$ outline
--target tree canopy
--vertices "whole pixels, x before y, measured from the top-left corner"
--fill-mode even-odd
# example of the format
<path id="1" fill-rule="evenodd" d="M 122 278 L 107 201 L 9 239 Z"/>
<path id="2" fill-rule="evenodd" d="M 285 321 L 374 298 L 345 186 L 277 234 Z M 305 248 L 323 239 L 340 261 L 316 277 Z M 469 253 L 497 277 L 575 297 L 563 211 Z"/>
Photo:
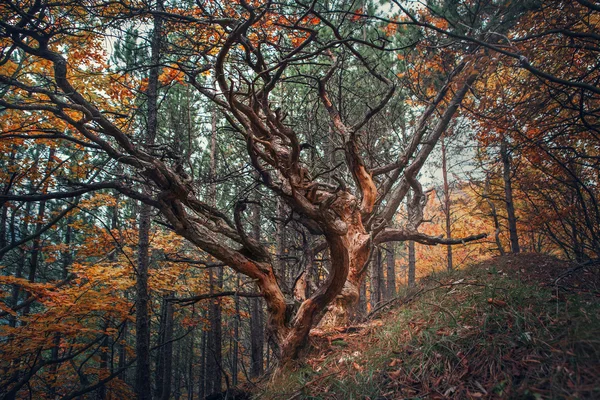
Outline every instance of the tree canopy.
<path id="1" fill-rule="evenodd" d="M 221 391 L 223 317 L 238 346 L 242 297 L 247 299 L 254 337 L 262 335 L 261 321 L 264 303 L 266 340 L 279 370 L 299 359 L 313 327 L 346 325 L 359 316 L 370 264 L 382 266 L 382 251 L 392 254 L 386 276 L 395 293 L 395 251 L 404 242 L 428 246 L 443 245 L 472 245 L 519 251 L 519 246 L 541 251 L 542 245 L 582 263 L 599 255 L 600 213 L 598 206 L 598 35 L 600 6 L 588 1 L 513 2 L 508 0 L 394 2 L 317 1 L 66 1 L 27 0 L 0 3 L 0 186 L 1 335 L 8 345 L 0 345 L 3 397 L 16 398 L 26 391 L 54 398 L 75 398 L 95 391 L 105 399 L 107 387 L 117 396 L 127 396 L 130 381 L 138 398 L 170 398 L 172 341 L 194 340 L 196 326 L 210 331 L 202 354 L 203 374 L 217 374 L 204 394 Z M 444 188 L 436 187 L 424 174 L 441 141 L 462 135 L 470 145 L 474 171 L 454 180 L 451 195 L 444 147 Z M 435 229 L 435 192 L 444 192 L 445 230 Z M 252 341 L 253 368 L 262 373 L 263 343 Z M 383 290 L 383 272 L 373 271 L 368 279 L 370 293 Z M 151 353 L 156 353 L 154 394 L 150 393 Z M 239 347 L 229 373 L 237 380 Z M 135 352 L 127 336 L 135 325 Z M 134 363 L 137 371 L 133 380 L 125 375 Z M 182 329 L 172 330 L 177 317 Z"/>

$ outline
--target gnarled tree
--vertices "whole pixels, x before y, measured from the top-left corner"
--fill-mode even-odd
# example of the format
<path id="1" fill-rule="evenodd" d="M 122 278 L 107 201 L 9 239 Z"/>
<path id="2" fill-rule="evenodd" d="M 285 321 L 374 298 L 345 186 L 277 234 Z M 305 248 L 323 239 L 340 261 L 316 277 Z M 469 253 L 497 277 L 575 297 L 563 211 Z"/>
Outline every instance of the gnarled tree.
<path id="1" fill-rule="evenodd" d="M 396 94 L 396 73 L 377 65 L 377 55 L 387 53 L 388 39 L 382 35 L 365 41 L 367 30 L 376 31 L 381 27 L 365 23 L 362 38 L 352 38 L 354 18 L 351 12 L 330 12 L 317 4 L 256 2 L 199 2 L 193 6 L 164 3 L 164 7 L 149 7 L 145 2 L 116 3 L 99 1 L 73 2 L 67 6 L 46 1 L 19 3 L 7 2 L 0 6 L 1 69 L 0 82 L 6 89 L 0 103 L 9 132 L 3 139 L 53 140 L 77 145 L 61 147 L 61 152 L 77 151 L 100 155 L 98 166 L 79 181 L 59 180 L 45 192 L 0 195 L 3 201 L 36 201 L 75 198 L 91 191 L 114 189 L 159 211 L 160 222 L 227 266 L 255 281 L 267 305 L 269 338 L 284 365 L 296 357 L 305 343 L 311 328 L 326 316 L 325 323 L 345 324 L 358 302 L 359 290 L 373 246 L 384 242 L 410 240 L 427 244 L 458 244 L 479 238 L 483 235 L 448 240 L 419 233 L 417 229 L 423 218 L 423 191 L 417 179 L 420 170 L 478 76 L 476 50 L 446 61 L 437 75 L 438 83 L 430 82 L 421 115 L 393 161 L 371 166 L 365 162 L 365 139 L 372 122 L 393 102 L 402 101 Z M 126 78 L 107 67 L 103 45 L 119 24 L 143 24 L 157 14 L 162 20 L 161 66 L 214 103 L 246 148 L 248 159 L 263 185 L 288 206 L 292 219 L 322 240 L 317 247 L 328 247 L 331 263 L 326 280 L 309 296 L 299 296 L 300 303 L 295 305 L 281 287 L 269 249 L 249 234 L 243 220 L 245 204 L 242 198 L 232 212 L 218 209 L 202 196 L 191 164 L 165 146 L 136 139 L 127 118 L 136 111 L 109 94 L 126 85 Z M 343 162 L 327 181 L 302 155 L 304 134 L 286 123 L 285 103 L 277 98 L 285 88 L 299 83 L 320 102 L 327 115 L 334 151 L 344 153 Z M 348 62 L 381 92 L 359 112 L 348 116 L 336 104 L 345 86 L 331 83 Z M 413 193 L 411 218 L 401 227 L 394 227 L 394 216 L 410 189 Z M 307 65 L 313 68 L 307 80 L 304 72 Z M 101 80 L 107 88 L 93 88 Z M 140 81 L 137 89 L 148 91 Z M 120 165 L 109 171 L 105 165 Z"/>

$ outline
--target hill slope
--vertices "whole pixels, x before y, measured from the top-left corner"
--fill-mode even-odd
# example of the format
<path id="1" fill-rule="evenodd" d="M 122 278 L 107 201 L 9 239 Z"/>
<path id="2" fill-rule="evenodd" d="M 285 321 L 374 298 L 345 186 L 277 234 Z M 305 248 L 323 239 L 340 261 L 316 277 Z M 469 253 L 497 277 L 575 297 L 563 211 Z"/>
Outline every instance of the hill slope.
<path id="1" fill-rule="evenodd" d="M 464 270 L 428 278 L 410 292 L 402 294 L 395 302 L 377 312 L 367 322 L 348 329 L 329 332 L 312 330 L 312 350 L 305 363 L 288 376 L 271 381 L 256 397 L 264 399 L 321 399 L 512 398 L 519 399 L 600 398 L 600 289 L 597 266 L 575 268 L 554 258 L 537 254 L 524 254 L 493 259 Z"/>

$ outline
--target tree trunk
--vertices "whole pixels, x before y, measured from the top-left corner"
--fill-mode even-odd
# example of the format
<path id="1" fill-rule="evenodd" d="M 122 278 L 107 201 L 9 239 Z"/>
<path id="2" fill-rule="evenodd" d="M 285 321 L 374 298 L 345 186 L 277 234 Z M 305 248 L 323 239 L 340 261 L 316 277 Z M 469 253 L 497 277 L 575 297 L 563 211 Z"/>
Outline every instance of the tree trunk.
<path id="1" fill-rule="evenodd" d="M 134 390 L 138 400 L 151 400 L 152 396 L 151 389 L 150 353 L 150 328 L 148 279 L 150 259 L 149 254 L 149 249 L 152 207 L 142 202 L 139 213 L 139 228 L 136 286 L 136 354 L 137 358 L 136 365 Z M 146 94 L 147 100 L 147 130 L 145 139 L 146 145 L 150 146 L 154 144 L 158 128 L 158 79 L 160 72 L 160 47 L 162 32 L 162 19 L 159 14 L 155 14 L 153 24 L 153 30 L 151 42 L 151 56 L 147 90 Z M 162 9 L 161 1 L 157 0 L 157 9 Z M 145 185 L 143 189 L 144 194 L 149 195 L 148 190 Z"/>
<path id="2" fill-rule="evenodd" d="M 194 352 L 195 348 L 195 340 L 197 329 L 193 329 L 195 330 L 191 332 L 188 353 L 189 353 L 187 369 L 187 400 L 194 400 L 194 368 L 195 356 Z"/>
<path id="3" fill-rule="evenodd" d="M 239 332 L 240 320 L 240 300 L 239 296 L 235 296 L 235 305 L 234 328 L 232 350 L 232 367 L 231 371 L 232 377 L 232 384 L 234 387 L 238 385 L 238 380 L 239 352 L 239 346 L 240 336 Z M 239 274 L 236 274 L 236 291 L 239 291 L 240 287 L 240 278 Z"/>
<path id="4" fill-rule="evenodd" d="M 142 203 L 139 218 L 139 233 L 136 284 L 136 355 L 135 392 L 138 400 L 151 400 L 150 351 L 150 336 L 148 274 L 150 261 L 149 256 L 149 238 L 151 211 L 150 206 Z"/>
<path id="5" fill-rule="evenodd" d="M 264 332 L 264 321 L 262 305 L 262 299 L 258 298 L 250 298 L 251 306 L 251 361 L 250 376 L 255 378 L 263 374 Z M 260 243 L 260 209 L 258 205 L 254 205 L 253 210 L 252 232 L 253 232 L 253 239 Z"/>
<path id="6" fill-rule="evenodd" d="M 413 288 L 416 284 L 415 275 L 416 270 L 415 247 L 415 241 L 408 241 L 408 286 Z"/>
<path id="7" fill-rule="evenodd" d="M 381 302 L 382 286 L 382 255 L 381 250 L 378 246 L 374 251 L 375 255 L 372 259 L 371 266 L 371 302 L 371 310 L 378 306 Z"/>
<path id="8" fill-rule="evenodd" d="M 120 343 L 118 347 L 118 363 L 117 365 L 119 370 L 123 370 L 127 362 L 127 348 L 128 326 L 128 322 L 123 320 L 122 331 L 120 338 Z M 126 382 L 129 380 L 127 371 L 125 370 L 120 376 L 123 381 Z"/>
<path id="9" fill-rule="evenodd" d="M 251 305 L 251 351 L 251 358 L 250 373 L 251 377 L 255 378 L 263 374 L 263 369 L 264 331 L 263 325 L 262 310 L 259 297 L 250 299 Z"/>
<path id="10" fill-rule="evenodd" d="M 387 267 L 386 272 L 386 300 L 390 300 L 396 296 L 396 280 L 395 257 L 395 243 L 390 243 L 387 245 L 386 252 Z"/>
<path id="11" fill-rule="evenodd" d="M 306 344 L 309 332 L 312 327 L 321 317 L 326 305 L 332 302 L 345 287 L 352 258 L 348 249 L 352 248 L 350 239 L 354 239 L 360 244 L 369 240 L 363 237 L 361 232 L 350 226 L 347 235 L 343 236 L 326 234 L 331 256 L 331 268 L 327 280 L 312 297 L 303 302 L 291 323 L 287 332 L 276 329 L 269 325 L 270 330 L 276 335 L 284 333 L 283 337 L 279 336 L 278 340 L 281 345 L 279 351 L 280 367 L 287 366 L 298 357 L 299 352 Z M 337 313 L 335 309 L 331 314 L 347 316 L 347 307 L 340 309 L 341 313 Z M 356 288 L 356 296 L 354 305 L 358 303 L 358 288 Z M 357 243 L 352 240 L 352 244 Z M 271 319 L 270 323 L 275 322 Z M 334 307 L 338 304 L 334 303 Z"/>
<path id="12" fill-rule="evenodd" d="M 39 266 L 39 259 L 41 254 L 42 236 L 40 235 L 33 240 L 33 246 L 31 251 L 30 266 L 28 280 L 33 283 L 35 280 Z M 40 201 L 37 217 L 37 221 L 34 232 L 37 232 L 43 228 L 46 209 L 46 200 Z M 55 149 L 51 147 L 49 153 L 44 175 L 45 179 L 49 179 L 55 153 Z M 27 305 L 23 311 L 23 315 L 28 315 L 30 311 L 30 305 Z M 48 189 L 48 181 L 45 181 L 43 190 L 45 193 Z"/>
<path id="13" fill-rule="evenodd" d="M 359 297 L 358 314 L 361 316 L 365 316 L 367 313 L 367 295 L 366 284 L 366 280 L 363 280 L 360 286 Z"/>
<path id="14" fill-rule="evenodd" d="M 364 276 L 366 272 L 367 264 L 372 248 L 370 237 L 366 232 L 362 224 L 362 220 L 359 217 L 354 225 L 349 225 L 348 234 L 341 238 L 344 248 L 344 256 L 348 258 L 347 265 L 339 268 L 347 270 L 347 277 L 346 281 L 342 283 L 343 287 L 341 293 L 335 297 L 335 301 L 328 306 L 328 310 L 320 323 L 324 326 L 341 326 L 348 325 L 357 314 L 360 295 L 360 287 L 364 280 Z M 339 248 L 337 254 L 333 251 L 330 245 L 331 270 L 335 270 L 336 264 L 341 262 L 343 259 L 335 259 L 341 257 Z M 331 271 L 327 279 L 331 279 Z"/>
<path id="15" fill-rule="evenodd" d="M 66 218 L 65 225 L 65 240 L 64 238 L 65 249 L 62 253 L 62 279 L 66 279 L 69 273 L 69 269 L 72 263 L 71 243 L 72 237 L 72 229 L 70 225 L 73 221 L 71 214 Z M 51 354 L 51 360 L 58 360 L 60 353 L 61 333 L 57 332 L 54 338 L 54 345 Z M 53 385 L 56 383 L 58 366 L 57 364 L 50 367 L 51 375 L 53 376 L 51 394 L 56 397 L 56 387 Z"/>
<path id="16" fill-rule="evenodd" d="M 173 305 L 171 302 L 167 301 L 165 305 L 166 310 L 165 313 L 165 322 L 164 327 L 165 331 L 164 336 L 162 356 L 163 369 L 162 384 L 162 391 L 159 400 L 166 400 L 170 399 L 171 389 L 172 362 L 173 358 L 173 330 L 174 326 L 173 315 Z"/>
<path id="17" fill-rule="evenodd" d="M 482 196 L 486 201 L 490 209 L 490 213 L 493 219 L 495 232 L 494 235 L 496 245 L 499 252 L 501 256 L 506 254 L 500 238 L 501 228 L 499 220 L 497 211 L 495 205 L 492 201 L 489 196 L 490 186 L 490 180 L 489 176 L 486 176 L 483 193 Z"/>
<path id="18" fill-rule="evenodd" d="M 19 256 L 15 273 L 15 278 L 22 278 L 25 269 L 26 251 L 22 246 L 18 248 Z M 20 292 L 20 285 L 13 285 L 11 293 L 11 307 L 16 308 L 19 302 Z M 24 217 L 20 231 L 22 235 L 27 236 L 29 227 L 28 219 Z M 13 214 L 11 228 L 12 232 L 11 237 L 11 241 L 13 244 L 16 240 L 16 234 L 14 231 L 15 227 L 14 218 L 17 211 L 15 210 Z M 17 323 L 17 318 L 11 315 L 9 317 L 9 326 L 14 328 Z M 25 209 L 25 214 L 27 217 L 30 213 L 32 203 L 27 203 Z"/>
<path id="19" fill-rule="evenodd" d="M 508 150 L 508 144 L 506 139 L 504 138 L 501 143 L 501 156 L 503 164 L 503 176 L 505 192 L 505 200 L 508 220 L 509 234 L 511 246 L 511 253 L 520 253 L 515 212 L 513 198 L 511 173 L 512 175 L 510 156 Z"/>
<path id="20" fill-rule="evenodd" d="M 99 369 L 101 371 L 108 371 L 108 363 L 109 359 L 108 355 L 109 345 L 109 336 L 107 335 L 102 339 L 101 344 L 100 354 Z M 105 385 L 100 385 L 96 391 L 96 399 L 103 400 L 107 398 L 107 390 Z M 110 321 L 107 317 L 104 320 L 104 325 L 103 329 L 106 331 L 110 325 Z M 99 380 L 103 378 L 99 376 Z M 107 372 L 108 375 L 111 372 Z"/>
<path id="21" fill-rule="evenodd" d="M 7 202 L 3 202 L 1 207 L 0 220 L 0 249 L 3 249 L 7 244 L 7 231 L 6 227 L 8 216 L 8 204 Z M 6 189 L 4 194 L 8 194 Z"/>
<path id="22" fill-rule="evenodd" d="M 160 347 L 157 354 L 156 371 L 156 399 L 163 400 L 168 400 L 171 393 L 171 381 L 172 369 L 173 347 L 172 341 L 173 337 L 173 304 L 165 298 L 162 302 L 161 318 L 159 332 L 159 343 Z"/>
<path id="23" fill-rule="evenodd" d="M 443 136 L 441 139 L 442 161 L 442 168 L 444 193 L 444 206 L 445 226 L 445 230 L 446 236 L 449 240 L 451 237 L 451 214 L 450 191 L 448 180 L 447 157 L 446 147 L 445 143 L 445 139 Z M 447 244 L 447 270 L 452 272 L 453 268 L 452 246 Z"/>
<path id="24" fill-rule="evenodd" d="M 206 392 L 207 380 L 206 371 L 207 349 L 207 331 L 203 329 L 201 334 L 200 353 L 200 370 L 198 376 L 198 396 L 200 400 L 204 400 L 206 396 Z"/>
<path id="25" fill-rule="evenodd" d="M 205 373 L 206 379 L 206 393 L 209 395 L 214 393 L 221 392 L 222 384 L 222 329 L 221 302 L 220 297 L 212 300 L 208 308 L 210 329 L 207 338 L 207 350 L 206 369 Z M 211 131 L 209 177 L 210 183 L 209 187 L 208 200 L 209 204 L 214 207 L 216 204 L 216 166 L 217 132 L 217 117 L 216 108 L 211 109 Z M 221 291 L 223 283 L 223 267 L 217 267 L 216 275 L 212 268 L 208 271 L 208 276 L 210 288 L 210 294 Z"/>
<path id="26" fill-rule="evenodd" d="M 222 329 L 221 306 L 220 299 L 217 298 L 212 300 L 208 308 L 209 320 L 210 327 L 207 337 L 206 372 L 206 392 L 208 395 L 221 392 L 222 384 Z M 209 276 L 210 293 L 218 292 L 222 289 L 223 275 L 222 268 L 215 274 L 210 268 Z"/>

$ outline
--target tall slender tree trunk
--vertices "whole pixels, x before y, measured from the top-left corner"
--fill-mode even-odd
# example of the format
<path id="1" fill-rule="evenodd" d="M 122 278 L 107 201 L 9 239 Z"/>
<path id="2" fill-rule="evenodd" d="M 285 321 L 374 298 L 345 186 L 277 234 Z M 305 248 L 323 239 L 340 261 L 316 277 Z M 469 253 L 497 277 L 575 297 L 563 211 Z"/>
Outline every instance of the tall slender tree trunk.
<path id="1" fill-rule="evenodd" d="M 408 241 L 408 287 L 414 287 L 416 283 L 415 276 L 416 269 L 415 248 L 415 241 Z"/>
<path id="2" fill-rule="evenodd" d="M 98 365 L 99 370 L 104 371 L 108 371 L 109 356 L 108 358 L 109 342 L 109 337 L 110 336 L 106 335 L 101 342 L 100 356 L 99 367 Z M 101 385 L 96 391 L 96 399 L 103 400 L 107 398 L 107 390 L 106 385 Z M 110 319 L 104 317 L 104 324 L 103 328 L 106 332 L 110 325 Z"/>
<path id="3" fill-rule="evenodd" d="M 109 363 L 108 355 L 109 343 L 109 337 L 107 335 L 102 341 L 99 369 L 103 371 L 107 371 L 107 375 L 110 371 L 108 367 Z M 112 209 L 111 223 L 110 227 L 112 231 L 117 228 L 118 220 L 118 205 L 115 205 Z M 102 400 L 106 399 L 108 395 L 106 385 L 101 384 L 96 391 L 96 397 L 98 400 Z M 105 317 L 104 321 L 105 325 L 104 327 L 105 331 L 110 327 L 110 319 Z M 116 255 L 113 251 L 108 258 L 111 262 L 116 259 Z M 71 229 L 70 226 L 67 226 L 67 234 L 69 234 L 69 242 Z M 68 225 L 71 221 L 70 216 L 67 221 Z M 118 196 L 116 199 L 116 204 L 118 204 Z"/>
<path id="4" fill-rule="evenodd" d="M 123 321 L 121 333 L 120 338 L 120 343 L 118 347 L 118 361 L 117 365 L 119 370 L 124 370 L 127 360 L 127 347 L 128 329 L 128 325 L 127 321 Z M 120 376 L 123 381 L 128 383 L 129 377 L 126 370 L 120 375 Z"/>
<path id="5" fill-rule="evenodd" d="M 203 329 L 201 334 L 200 351 L 200 362 L 198 378 L 198 395 L 199 399 L 203 400 L 206 396 L 207 378 L 206 370 L 207 350 L 207 331 Z"/>
<path id="6" fill-rule="evenodd" d="M 503 138 L 501 145 L 501 155 L 503 166 L 503 175 L 505 194 L 505 199 L 508 222 L 509 234 L 512 253 L 519 253 L 520 251 L 517 229 L 517 226 L 513 199 L 511 162 L 510 156 L 508 150 L 508 144 L 506 138 Z"/>
<path id="7" fill-rule="evenodd" d="M 187 396 L 188 400 L 194 400 L 194 374 L 195 356 L 194 352 L 195 346 L 195 341 L 197 330 L 194 330 L 190 335 L 189 349 L 188 350 L 189 354 L 187 370 Z"/>
<path id="8" fill-rule="evenodd" d="M 24 273 L 25 268 L 26 252 L 23 247 L 18 248 L 19 256 L 15 273 L 15 278 L 22 278 Z M 14 285 L 11 292 L 11 307 L 16 308 L 19 302 L 20 292 L 20 285 Z M 27 236 L 29 227 L 28 219 L 24 217 L 20 231 L 22 235 Z M 16 234 L 14 231 L 15 227 L 14 218 L 16 213 L 16 209 L 12 217 L 11 231 L 12 229 L 11 240 L 14 244 L 16 240 Z M 15 327 L 17 322 L 17 318 L 11 315 L 9 319 L 9 326 Z M 25 214 L 27 217 L 30 213 L 32 203 L 28 202 L 25 208 Z"/>
<path id="9" fill-rule="evenodd" d="M 116 345 L 117 349 L 117 355 L 118 359 L 117 364 L 117 369 L 122 370 L 120 377 L 124 382 L 128 382 L 128 377 L 127 370 L 124 370 L 127 360 L 127 348 L 128 326 L 128 321 L 124 319 L 121 323 L 119 339 Z M 112 231 L 119 229 L 119 203 L 120 197 L 118 192 L 114 192 L 115 200 L 115 204 L 112 208 L 111 226 L 110 226 Z M 109 257 L 109 261 L 115 261 L 117 257 L 116 247 Z"/>
<path id="10" fill-rule="evenodd" d="M 150 326 L 148 281 L 150 258 L 149 249 L 152 207 L 142 202 L 139 213 L 138 226 L 139 231 L 136 285 L 136 354 L 137 358 L 136 365 L 134 390 L 138 400 L 152 400 L 151 383 L 150 356 Z M 162 18 L 159 14 L 155 14 L 153 24 L 153 30 L 151 42 L 151 57 L 147 90 L 146 94 L 147 100 L 147 131 L 145 137 L 145 144 L 149 146 L 154 144 L 158 128 L 158 79 L 160 72 L 160 48 L 162 32 Z M 157 9 L 162 10 L 162 0 L 157 0 Z M 147 190 L 144 186 L 143 192 L 148 195 Z"/>
<path id="11" fill-rule="evenodd" d="M 374 251 L 374 256 L 372 257 L 371 268 L 371 291 L 370 295 L 371 299 L 371 309 L 377 307 L 377 305 L 381 303 L 382 283 L 382 254 L 381 249 L 377 247 Z"/>
<path id="12" fill-rule="evenodd" d="M 0 220 L 0 249 L 3 249 L 7 244 L 7 229 L 8 209 L 7 202 L 3 202 L 1 207 Z M 8 192 L 6 189 L 4 194 L 8 194 Z"/>
<path id="13" fill-rule="evenodd" d="M 38 271 L 41 253 L 42 241 L 42 236 L 40 235 L 33 240 L 33 247 L 31 251 L 30 266 L 28 278 L 29 282 L 35 282 L 36 276 Z M 35 232 L 41 230 L 44 224 L 44 221 L 46 209 L 46 200 L 40 201 L 35 228 Z M 55 152 L 55 148 L 51 148 L 49 153 L 44 175 L 46 179 L 48 179 L 51 171 Z M 30 305 L 28 305 L 23 309 L 23 314 L 26 315 L 30 313 Z M 48 187 L 48 180 L 44 183 L 42 191 L 47 193 Z"/>
<path id="14" fill-rule="evenodd" d="M 172 341 L 173 337 L 173 303 L 163 298 L 161 322 L 159 332 L 159 341 L 160 347 L 157 358 L 156 375 L 156 399 L 163 400 L 168 400 L 171 393 L 172 362 L 173 356 L 173 345 Z"/>
<path id="15" fill-rule="evenodd" d="M 65 249 L 62 253 L 62 279 L 67 279 L 72 262 L 71 244 L 72 236 L 72 228 L 70 225 L 73 220 L 71 215 L 68 215 L 65 221 L 65 236 L 64 241 Z M 53 339 L 54 345 L 51 352 L 51 359 L 56 360 L 60 357 L 60 351 L 61 335 L 58 331 Z M 55 385 L 57 378 L 58 365 L 53 365 L 50 367 L 51 375 L 54 377 L 51 392 L 51 396 L 56 396 L 56 389 Z"/>
<path id="16" fill-rule="evenodd" d="M 489 194 L 490 190 L 490 180 L 489 176 L 486 176 L 485 180 L 483 193 L 482 196 L 486 201 L 490 209 L 490 213 L 492 217 L 494 224 L 495 233 L 494 234 L 495 242 L 498 250 L 501 256 L 506 254 L 500 238 L 501 228 L 498 215 L 495 204 L 493 202 L 490 198 Z"/>
<path id="17" fill-rule="evenodd" d="M 208 308 L 209 314 L 210 329 L 208 333 L 207 343 L 206 376 L 206 391 L 209 395 L 221 391 L 222 381 L 222 328 L 221 305 L 220 297 L 212 300 Z M 216 155 L 217 133 L 217 116 L 216 109 L 211 110 L 211 131 L 210 154 L 210 182 L 208 198 L 209 203 L 212 207 L 216 205 Z M 213 269 L 209 269 L 209 277 L 210 293 L 214 293 L 221 290 L 223 282 L 223 267 L 218 267 L 216 273 Z"/>
<path id="18" fill-rule="evenodd" d="M 263 356 L 264 352 L 264 319 L 261 298 L 250 298 L 251 306 L 251 364 L 250 373 L 251 377 L 255 378 L 263 374 L 264 371 L 263 366 L 264 360 Z M 253 210 L 253 219 L 252 223 L 253 239 L 260 243 L 260 209 L 258 205 L 254 205 Z"/>
<path id="19" fill-rule="evenodd" d="M 395 257 L 395 243 L 389 243 L 386 247 L 386 300 L 390 300 L 396 296 L 396 280 Z"/>
<path id="20" fill-rule="evenodd" d="M 232 368 L 231 372 L 232 376 L 232 385 L 237 387 L 239 370 L 238 371 L 239 361 L 239 347 L 240 335 L 239 331 L 240 319 L 240 300 L 239 296 L 235 296 L 234 302 L 235 304 L 234 329 L 233 337 L 232 350 Z M 236 291 L 239 291 L 240 287 L 240 278 L 239 274 L 236 274 Z"/>
<path id="21" fill-rule="evenodd" d="M 149 237 L 151 210 L 148 205 L 142 204 L 139 217 L 139 233 L 138 250 L 136 282 L 136 353 L 137 359 L 136 363 L 135 386 L 136 397 L 140 400 L 151 400 L 150 351 L 150 332 L 149 309 L 148 275 L 149 265 Z"/>
<path id="22" fill-rule="evenodd" d="M 206 368 L 205 372 L 206 380 L 206 393 L 210 395 L 221 391 L 222 381 L 222 329 L 221 306 L 219 299 L 215 299 L 210 303 L 208 312 L 209 316 L 210 329 L 207 335 L 206 352 Z M 218 292 L 222 286 L 223 279 L 222 268 L 216 273 L 209 269 L 209 277 L 210 293 Z"/>
<path id="23" fill-rule="evenodd" d="M 451 212 L 450 193 L 450 189 L 448 179 L 447 158 L 447 154 L 445 142 L 445 137 L 443 136 L 441 137 L 442 163 L 443 186 L 444 188 L 444 205 L 445 227 L 445 233 L 447 238 L 450 239 L 452 234 L 451 229 Z M 452 272 L 453 266 L 453 261 L 452 246 L 447 244 L 447 270 Z"/>
<path id="24" fill-rule="evenodd" d="M 0 224 L 0 249 L 5 248 L 8 243 L 7 233 L 8 233 L 7 225 L 8 219 L 8 202 L 4 201 L 1 205 Z M 3 194 L 5 195 L 9 194 L 11 188 L 11 184 L 14 178 L 18 173 L 14 172 L 6 185 L 3 189 Z M 16 152 L 14 147 L 10 155 L 10 162 L 11 164 L 15 161 Z M 0 253 L 0 262 L 2 259 L 3 255 Z"/>
<path id="25" fill-rule="evenodd" d="M 366 280 L 362 280 L 359 293 L 359 298 L 358 313 L 362 316 L 366 315 L 367 311 L 367 295 L 366 284 Z"/>

